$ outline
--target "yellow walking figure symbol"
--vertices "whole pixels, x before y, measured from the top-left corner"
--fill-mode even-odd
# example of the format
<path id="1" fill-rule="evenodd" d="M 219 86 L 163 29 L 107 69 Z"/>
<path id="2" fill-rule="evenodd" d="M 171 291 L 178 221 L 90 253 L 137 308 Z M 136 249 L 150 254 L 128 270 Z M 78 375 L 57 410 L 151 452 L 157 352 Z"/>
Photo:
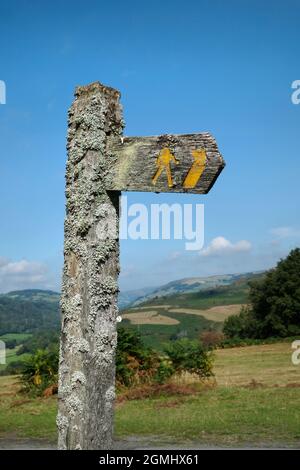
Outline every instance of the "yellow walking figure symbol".
<path id="1" fill-rule="evenodd" d="M 183 187 L 187 189 L 190 189 L 195 187 L 201 176 L 205 168 L 206 163 L 207 159 L 205 150 L 203 149 L 197 149 L 199 150 L 194 150 L 193 149 L 192 154 L 194 158 L 194 161 L 183 183 Z"/>
<path id="2" fill-rule="evenodd" d="M 158 168 L 155 174 L 152 178 L 152 182 L 155 186 L 157 180 L 163 171 L 166 170 L 167 175 L 168 187 L 172 187 L 173 183 L 170 164 L 172 160 L 176 165 L 180 162 L 176 158 L 171 152 L 168 148 L 163 148 L 157 158 L 156 164 Z"/>

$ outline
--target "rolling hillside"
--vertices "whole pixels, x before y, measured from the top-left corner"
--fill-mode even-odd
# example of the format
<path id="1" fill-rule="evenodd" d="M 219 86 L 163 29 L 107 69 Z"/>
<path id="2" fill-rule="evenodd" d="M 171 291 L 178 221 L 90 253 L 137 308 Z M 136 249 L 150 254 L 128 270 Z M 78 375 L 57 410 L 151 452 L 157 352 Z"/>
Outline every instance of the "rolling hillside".
<path id="1" fill-rule="evenodd" d="M 60 315 L 59 304 L 60 296 L 57 292 L 38 290 L 24 290 L 22 291 L 15 291 L 5 294 L 0 294 L 0 335 L 11 333 L 32 333 L 38 330 L 58 329 L 60 324 Z"/>
<path id="2" fill-rule="evenodd" d="M 199 290 L 195 292 L 178 291 L 172 295 L 158 295 L 138 304 L 122 311 L 123 326 L 138 328 L 145 343 L 156 349 L 161 349 L 164 343 L 170 340 L 182 337 L 197 338 L 205 330 L 221 331 L 225 319 L 231 315 L 238 314 L 242 305 L 248 302 L 249 281 L 262 276 L 264 274 L 250 274 L 235 276 L 235 280 L 227 278 L 228 284 Z M 183 281 L 176 281 L 180 285 L 184 285 Z M 164 287 L 160 292 L 165 292 Z"/>
<path id="3" fill-rule="evenodd" d="M 124 309 L 132 304 L 140 298 L 147 298 L 148 294 L 152 293 L 152 292 L 158 288 L 154 287 L 145 287 L 147 288 L 125 291 L 121 291 L 119 294 L 118 304 L 120 309 Z"/>
<path id="4" fill-rule="evenodd" d="M 262 274 L 249 274 L 240 275 L 215 276 L 208 278 L 193 278 L 174 281 L 150 293 L 144 290 L 125 292 L 119 302 L 126 303 L 142 292 L 142 296 L 132 307 L 123 309 L 123 324 L 129 327 L 137 327 L 148 344 L 159 348 L 163 342 L 175 337 L 187 336 L 196 337 L 204 330 L 210 329 L 221 330 L 223 321 L 228 315 L 238 313 L 240 305 L 247 303 L 248 281 Z M 59 294 L 51 291 L 35 290 L 23 290 L 0 295 L 0 336 L 11 333 L 15 334 L 34 333 L 43 330 L 58 330 L 60 325 Z M 123 296 L 127 294 L 127 299 Z"/>
<path id="5" fill-rule="evenodd" d="M 225 285 L 220 285 L 204 288 L 195 292 L 189 292 L 183 291 L 165 295 L 158 295 L 152 298 L 148 298 L 144 301 L 139 303 L 138 306 L 134 305 L 129 308 L 133 309 L 142 308 L 142 309 L 149 308 L 153 306 L 165 308 L 167 306 L 169 307 L 191 309 L 189 308 L 203 309 L 207 309 L 212 307 L 221 305 L 242 304 L 248 303 L 249 281 L 260 278 L 265 275 L 262 273 L 249 273 L 251 274 L 236 275 Z M 180 284 L 182 281 L 178 281 Z M 161 292 L 165 290 L 163 288 Z"/>
<path id="6" fill-rule="evenodd" d="M 133 301 L 130 307 L 145 304 L 145 302 L 152 302 L 165 297 L 176 296 L 183 294 L 196 294 L 205 291 L 213 290 L 218 287 L 229 286 L 233 284 L 237 285 L 239 282 L 246 283 L 253 278 L 262 275 L 262 273 L 251 273 L 218 275 L 206 277 L 195 277 L 182 279 L 173 281 L 151 291 L 145 295 L 143 295 Z"/>

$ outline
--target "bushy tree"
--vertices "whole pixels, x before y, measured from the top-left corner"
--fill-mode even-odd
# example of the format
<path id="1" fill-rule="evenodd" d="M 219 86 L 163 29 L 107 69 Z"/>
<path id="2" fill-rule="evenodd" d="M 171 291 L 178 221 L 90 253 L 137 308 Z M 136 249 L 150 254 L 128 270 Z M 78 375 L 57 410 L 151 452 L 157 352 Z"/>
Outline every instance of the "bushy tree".
<path id="1" fill-rule="evenodd" d="M 202 378 L 213 376 L 212 369 L 212 354 L 203 347 L 202 343 L 196 340 L 191 340 L 187 338 L 182 338 L 167 345 L 164 350 L 170 359 L 175 372 L 180 373 L 186 371 L 197 375 Z"/>
<path id="2" fill-rule="evenodd" d="M 223 331 L 226 337 L 235 339 L 239 338 L 243 339 L 248 338 L 255 336 L 256 327 L 256 323 L 254 319 L 252 309 L 248 306 L 243 306 L 240 311 L 239 315 L 232 315 L 227 318 L 224 323 Z"/>
<path id="3" fill-rule="evenodd" d="M 130 386 L 153 381 L 157 375 L 158 381 L 162 377 L 162 373 L 157 374 L 160 367 L 161 359 L 157 353 L 144 345 L 141 339 L 139 332 L 135 329 L 119 327 L 118 332 L 118 339 L 116 355 L 116 378 L 117 384 L 125 386 Z"/>
<path id="4" fill-rule="evenodd" d="M 212 356 L 199 341 L 185 338 L 172 342 L 167 346 L 163 355 L 145 346 L 138 331 L 133 328 L 126 328 L 120 327 L 118 331 L 118 340 L 116 354 L 116 381 L 118 386 L 127 387 L 144 384 L 158 383 L 163 384 L 175 373 L 181 373 L 185 371 L 196 374 L 201 378 L 212 376 Z M 58 368 L 58 344 L 50 342 L 50 347 L 46 349 L 37 349 L 23 365 L 21 378 L 25 391 L 40 395 L 52 385 L 57 384 Z M 35 340 L 30 346 L 36 344 Z"/>
<path id="5" fill-rule="evenodd" d="M 205 330 L 200 334 L 199 338 L 205 348 L 209 349 L 213 349 L 217 347 L 225 338 L 223 333 L 219 331 L 213 330 Z"/>
<path id="6" fill-rule="evenodd" d="M 16 348 L 17 344 L 17 340 L 15 339 L 8 339 L 10 340 L 5 340 L 5 345 L 7 349 L 12 349 Z"/>
<path id="7" fill-rule="evenodd" d="M 224 324 L 224 332 L 228 337 L 253 338 L 283 337 L 296 335 L 300 334 L 300 249 L 296 248 L 284 259 L 279 262 L 276 267 L 268 272 L 261 280 L 250 282 L 249 307 L 241 311 L 241 314 L 237 317 L 229 317 Z"/>
<path id="8" fill-rule="evenodd" d="M 59 332 L 56 330 L 51 330 L 45 331 L 41 330 L 36 332 L 28 338 L 24 340 L 21 346 L 18 350 L 16 354 L 21 355 L 27 353 L 33 354 L 38 350 L 49 350 L 58 349 L 59 337 Z"/>
<path id="9" fill-rule="evenodd" d="M 39 395 L 48 387 L 53 384 L 56 384 L 58 379 L 58 351 L 37 350 L 34 354 L 29 357 L 24 363 L 22 370 L 21 380 L 24 390 Z"/>
<path id="10" fill-rule="evenodd" d="M 152 383 L 150 382 L 165 383 L 174 373 L 181 373 L 185 371 L 195 374 L 202 378 L 210 377 L 212 375 L 212 354 L 198 341 L 185 338 L 168 343 L 165 347 L 164 351 L 165 355 L 160 355 L 155 351 L 144 346 L 139 334 L 136 330 L 121 328 L 118 331 L 118 342 L 116 362 L 116 372 L 117 382 L 121 385 L 130 386 L 142 383 Z"/>

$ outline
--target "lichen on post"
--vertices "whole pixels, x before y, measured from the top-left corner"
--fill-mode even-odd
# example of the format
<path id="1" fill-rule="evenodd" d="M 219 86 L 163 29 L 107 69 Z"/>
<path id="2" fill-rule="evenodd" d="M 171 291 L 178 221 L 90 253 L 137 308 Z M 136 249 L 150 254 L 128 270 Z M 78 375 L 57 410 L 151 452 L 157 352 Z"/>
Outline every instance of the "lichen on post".
<path id="1" fill-rule="evenodd" d="M 59 409 L 57 419 L 59 438 L 58 445 L 60 449 L 109 449 L 112 445 L 113 404 L 114 399 L 116 331 L 119 255 L 118 225 L 119 221 L 119 191 L 109 192 L 105 189 L 109 186 L 114 157 L 109 150 L 110 139 L 122 135 L 123 128 L 122 111 L 119 101 L 120 95 L 118 91 L 96 82 L 76 89 L 74 101 L 69 111 L 68 154 L 66 177 L 66 209 L 63 277 L 61 307 L 62 313 L 62 323 L 59 374 Z"/>

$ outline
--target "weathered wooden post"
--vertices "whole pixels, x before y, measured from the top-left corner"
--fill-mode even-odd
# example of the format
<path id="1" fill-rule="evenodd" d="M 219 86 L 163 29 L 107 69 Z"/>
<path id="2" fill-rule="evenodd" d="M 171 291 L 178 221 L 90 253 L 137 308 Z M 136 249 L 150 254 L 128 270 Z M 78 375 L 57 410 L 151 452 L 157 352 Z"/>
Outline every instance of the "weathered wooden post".
<path id="1" fill-rule="evenodd" d="M 204 194 L 210 190 L 224 166 L 224 161 L 212 136 L 208 133 L 181 135 L 164 135 L 152 137 L 122 137 L 123 123 L 118 91 L 98 83 L 76 88 L 76 97 L 69 114 L 68 153 L 66 184 L 67 212 L 65 224 L 65 254 L 62 294 L 62 326 L 59 376 L 59 410 L 57 418 L 60 449 L 109 449 L 112 445 L 113 411 L 114 394 L 117 302 L 119 262 L 118 224 L 120 191 L 185 192 Z"/>
<path id="2" fill-rule="evenodd" d="M 104 232 L 108 217 L 110 223 L 114 223 L 118 235 L 119 199 L 119 192 L 107 192 L 107 185 L 112 167 L 112 157 L 108 150 L 109 139 L 122 135 L 123 124 L 121 108 L 119 102 L 120 92 L 97 83 L 77 88 L 75 94 L 76 98 L 69 112 L 68 155 L 66 182 L 67 213 L 65 223 L 64 268 L 61 305 L 62 311 L 62 325 L 59 376 L 59 409 L 57 420 L 60 449 L 102 449 L 111 447 L 114 393 L 116 333 L 117 300 L 119 264 L 119 244 L 116 238 L 99 239 L 97 232 Z"/>

